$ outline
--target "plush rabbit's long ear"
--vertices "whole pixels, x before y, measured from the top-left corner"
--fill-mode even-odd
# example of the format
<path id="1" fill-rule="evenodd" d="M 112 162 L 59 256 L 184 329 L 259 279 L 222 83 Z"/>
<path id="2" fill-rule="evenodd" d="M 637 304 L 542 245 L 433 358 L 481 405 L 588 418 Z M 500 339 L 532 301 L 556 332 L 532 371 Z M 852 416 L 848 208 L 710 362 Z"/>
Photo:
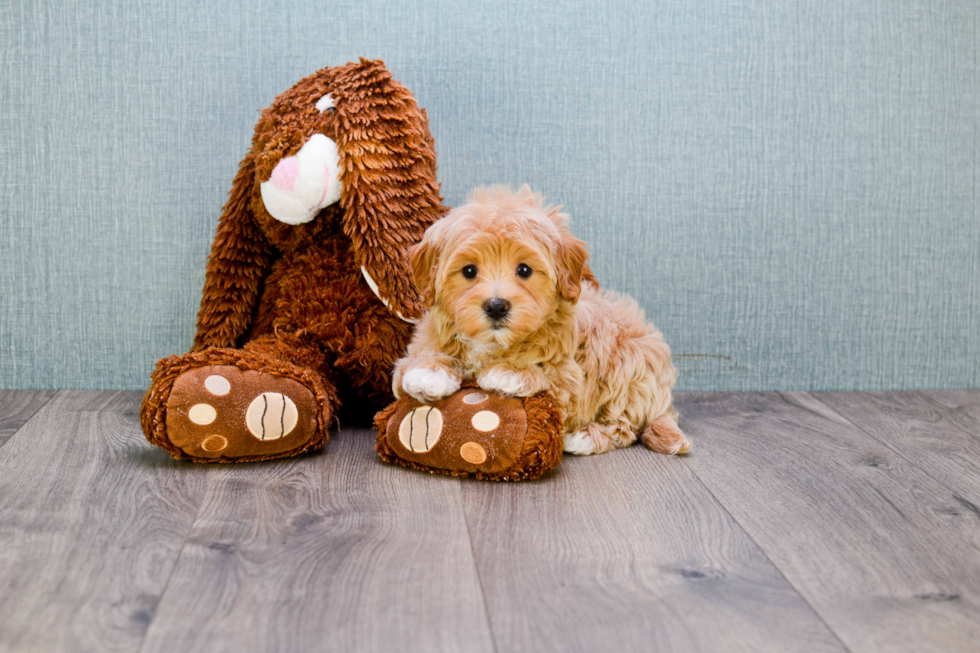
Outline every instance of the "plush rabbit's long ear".
<path id="1" fill-rule="evenodd" d="M 250 205 L 254 181 L 253 153 L 249 152 L 242 161 L 220 218 L 206 270 L 206 276 L 193 350 L 200 350 L 209 346 L 234 347 L 237 341 L 248 329 L 263 281 L 270 268 L 272 252 L 271 246 L 258 227 Z"/>
<path id="2" fill-rule="evenodd" d="M 435 154 L 426 118 L 407 89 L 392 78 L 382 62 L 361 59 L 360 63 L 351 64 L 337 69 L 331 92 L 338 115 L 338 141 L 342 186 L 343 230 L 353 242 L 355 258 L 367 282 L 378 296 L 399 318 L 411 322 L 420 318 L 425 309 L 411 276 L 407 249 L 420 241 L 426 228 L 443 214 L 443 209 L 435 172 Z"/>

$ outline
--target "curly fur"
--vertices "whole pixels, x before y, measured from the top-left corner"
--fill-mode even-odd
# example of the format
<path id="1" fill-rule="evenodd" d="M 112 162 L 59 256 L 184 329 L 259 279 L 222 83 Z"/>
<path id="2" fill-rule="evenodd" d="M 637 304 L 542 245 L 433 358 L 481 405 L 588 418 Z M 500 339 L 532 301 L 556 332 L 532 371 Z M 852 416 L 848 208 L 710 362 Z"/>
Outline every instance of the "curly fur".
<path id="1" fill-rule="evenodd" d="M 416 282 L 432 305 L 413 337 L 407 356 L 397 363 L 393 383 L 396 394 L 411 387 L 402 381 L 417 369 L 459 381 L 474 379 L 482 389 L 512 396 L 527 396 L 544 391 L 552 392 L 564 408 L 565 451 L 580 454 L 600 453 L 632 444 L 642 431 L 644 444 L 661 453 L 685 453 L 692 444 L 677 427 L 671 396 L 676 377 L 667 344 L 631 298 L 600 290 L 597 284 L 584 278 L 587 251 L 584 243 L 572 236 L 560 208 L 543 206 L 542 198 L 525 187 L 516 193 L 500 187 L 475 191 L 468 204 L 456 208 L 432 226 L 411 253 Z M 494 320 L 485 308 L 490 300 L 505 301 L 508 309 L 504 317 Z M 517 273 L 522 267 L 531 271 L 526 277 Z M 431 401 L 442 397 L 422 397 Z"/>

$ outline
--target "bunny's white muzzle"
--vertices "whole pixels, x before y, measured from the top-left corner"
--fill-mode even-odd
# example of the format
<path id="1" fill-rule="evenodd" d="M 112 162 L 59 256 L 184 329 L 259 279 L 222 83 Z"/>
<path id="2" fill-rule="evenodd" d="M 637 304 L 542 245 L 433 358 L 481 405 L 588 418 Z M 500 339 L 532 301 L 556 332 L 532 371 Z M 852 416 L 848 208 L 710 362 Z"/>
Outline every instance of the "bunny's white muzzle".
<path id="1" fill-rule="evenodd" d="M 269 180 L 260 184 L 261 197 L 268 212 L 278 221 L 292 225 L 302 224 L 311 221 L 321 209 L 338 201 L 341 196 L 341 183 L 339 177 L 339 156 L 336 143 L 323 134 L 315 134 L 304 144 L 296 155 L 283 158 L 276 166 Z"/>

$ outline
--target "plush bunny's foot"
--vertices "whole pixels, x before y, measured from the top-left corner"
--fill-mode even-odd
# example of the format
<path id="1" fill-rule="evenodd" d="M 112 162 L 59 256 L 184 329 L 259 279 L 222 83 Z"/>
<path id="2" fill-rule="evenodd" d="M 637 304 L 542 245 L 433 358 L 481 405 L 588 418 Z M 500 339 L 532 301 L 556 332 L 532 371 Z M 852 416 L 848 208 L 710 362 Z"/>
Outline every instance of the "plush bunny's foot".
<path id="1" fill-rule="evenodd" d="M 242 371 L 230 364 L 197 368 L 184 373 L 176 380 L 167 405 L 167 430 L 171 443 L 194 458 L 236 458 L 256 456 L 273 457 L 298 448 L 309 441 L 316 429 L 318 408 L 312 392 L 301 384 L 291 379 L 255 371 Z"/>
<path id="2" fill-rule="evenodd" d="M 267 362 L 259 369 L 248 369 L 249 355 L 233 350 L 215 350 L 222 355 L 217 362 L 237 364 L 194 364 L 201 354 L 191 354 L 162 361 L 143 406 L 144 428 L 151 442 L 166 449 L 177 458 L 190 458 L 198 462 L 237 462 L 293 456 L 322 445 L 326 438 L 326 424 L 331 413 L 330 402 L 317 401 L 324 388 L 314 386 L 312 374 L 280 361 Z"/>
<path id="3" fill-rule="evenodd" d="M 561 434 L 562 422 L 560 407 L 550 394 L 542 393 L 526 398 L 505 397 L 469 386 L 442 400 L 424 403 L 410 397 L 404 397 L 379 413 L 375 420 L 379 432 L 375 445 L 384 460 L 437 473 L 476 477 L 489 480 L 519 480 L 537 478 L 560 463 L 562 444 Z"/>

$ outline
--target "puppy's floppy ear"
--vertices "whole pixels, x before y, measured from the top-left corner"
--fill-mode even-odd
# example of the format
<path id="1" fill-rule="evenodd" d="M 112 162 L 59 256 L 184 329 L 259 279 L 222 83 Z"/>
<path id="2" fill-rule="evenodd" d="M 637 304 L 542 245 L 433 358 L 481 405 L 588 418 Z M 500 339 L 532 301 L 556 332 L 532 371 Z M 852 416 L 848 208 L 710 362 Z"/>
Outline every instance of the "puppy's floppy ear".
<path id="1" fill-rule="evenodd" d="M 557 281 L 558 290 L 562 298 L 572 303 L 576 303 L 580 295 L 583 272 L 588 256 L 587 244 L 573 236 L 567 230 L 563 230 L 561 242 L 556 255 Z"/>
<path id="2" fill-rule="evenodd" d="M 409 257 L 415 286 L 419 291 L 426 306 L 431 306 L 435 300 L 435 285 L 437 269 L 443 246 L 441 223 L 437 222 L 428 229 L 420 242 L 409 249 Z"/>
<path id="3" fill-rule="evenodd" d="M 241 162 L 219 221 L 206 269 L 206 275 L 193 350 L 197 351 L 209 346 L 234 347 L 237 341 L 249 328 L 262 283 L 271 266 L 272 247 L 258 226 L 250 205 L 254 181 L 254 160 L 251 150 Z"/>
<path id="4" fill-rule="evenodd" d="M 562 298 L 574 304 L 579 298 L 583 276 L 588 271 L 585 265 L 588 258 L 588 251 L 586 243 L 573 236 L 568 227 L 568 216 L 561 212 L 561 206 L 546 208 L 549 217 L 553 220 L 560 234 L 560 240 L 556 254 L 557 282 L 558 290 Z"/>

